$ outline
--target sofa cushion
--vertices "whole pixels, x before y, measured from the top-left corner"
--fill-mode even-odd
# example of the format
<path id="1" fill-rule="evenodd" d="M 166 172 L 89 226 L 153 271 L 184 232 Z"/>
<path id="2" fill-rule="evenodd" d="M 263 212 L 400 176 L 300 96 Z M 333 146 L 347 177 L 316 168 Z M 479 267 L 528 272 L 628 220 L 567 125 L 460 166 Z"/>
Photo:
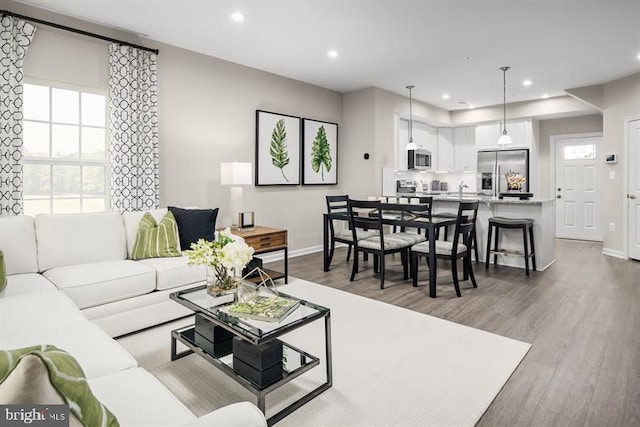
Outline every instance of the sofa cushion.
<path id="1" fill-rule="evenodd" d="M 179 247 L 178 232 L 177 225 L 172 213 L 168 212 L 158 223 L 149 212 L 145 212 L 139 223 L 131 259 L 136 260 L 151 258 L 176 257 L 181 255 Z"/>
<path id="2" fill-rule="evenodd" d="M 81 309 L 148 293 L 155 289 L 155 271 L 150 267 L 135 261 L 127 260 L 119 260 L 84 264 L 53 268 L 42 273 L 45 277 L 54 283 L 56 287 L 68 295 L 76 304 Z"/>
<path id="3" fill-rule="evenodd" d="M 139 262 L 154 269 L 156 274 L 156 290 L 162 290 L 169 289 L 193 283 L 201 282 L 206 280 L 206 267 L 202 265 L 189 266 L 187 256 L 170 258 L 156 258 L 140 260 Z"/>
<path id="4" fill-rule="evenodd" d="M 24 294 L 8 297 L 0 298 L 0 348 L 10 348 L 4 343 L 4 338 L 9 333 L 38 330 L 44 328 L 57 328 L 75 322 L 87 321 L 85 317 L 75 304 L 63 292 L 43 292 Z M 19 276 L 11 276 L 11 280 Z M 15 345 L 14 347 L 21 347 L 24 345 Z"/>
<path id="5" fill-rule="evenodd" d="M 89 380 L 89 385 L 98 399 L 111 409 L 123 426 L 147 426 L 151 427 L 168 426 L 178 427 L 189 423 L 195 420 L 195 416 L 172 394 L 168 391 L 164 385 L 148 372 L 142 368 L 130 369 L 106 376 Z M 223 426 L 226 424 L 208 424 L 212 426 Z"/>
<path id="6" fill-rule="evenodd" d="M 267 427 L 267 423 L 263 414 L 256 406 L 249 402 L 240 402 L 225 406 L 201 417 L 195 421 L 190 423 L 186 427 L 193 427 L 197 426 L 206 427 L 216 426 L 233 427 Z"/>
<path id="7" fill-rule="evenodd" d="M 74 356 L 82 368 L 88 378 L 94 378 L 132 368 L 137 367 L 137 362 L 123 347 L 98 326 L 84 318 L 76 307 L 75 309 L 82 318 L 75 321 L 62 324 L 54 321 L 50 327 L 46 318 L 41 318 L 38 327 L 24 328 L 17 324 L 15 330 L 2 331 L 0 335 L 0 348 L 6 349 L 15 348 L 21 348 L 36 345 L 49 344 L 64 349 Z"/>
<path id="8" fill-rule="evenodd" d="M 17 274 L 8 276 L 8 285 L 4 292 L 0 293 L 0 297 L 5 298 L 12 297 L 17 295 L 28 294 L 43 292 L 58 291 L 54 284 L 39 273 L 26 273 L 24 274 Z"/>
<path id="9" fill-rule="evenodd" d="M 127 247 L 127 258 L 132 259 L 133 248 L 135 243 L 139 223 L 145 213 L 148 212 L 157 222 L 161 221 L 168 211 L 167 208 L 162 208 L 146 211 L 138 211 L 124 212 L 122 215 L 125 231 Z"/>
<path id="10" fill-rule="evenodd" d="M 38 244 L 38 263 L 40 271 L 44 271 L 57 267 L 100 262 L 114 260 L 122 260 L 126 258 L 126 241 L 122 216 L 115 212 L 102 212 L 100 213 L 66 214 L 40 214 L 35 217 L 36 236 Z"/>
<path id="11" fill-rule="evenodd" d="M 215 234 L 215 226 L 218 212 L 218 208 L 214 209 L 186 209 L 169 206 L 168 208 L 173 214 L 177 222 L 180 238 L 181 250 L 189 250 L 192 243 L 196 242 L 202 238 L 208 241 L 213 241 Z"/>
<path id="12" fill-rule="evenodd" d="M 38 272 L 36 240 L 36 236 L 33 217 L 22 215 L 20 216 L 6 216 L 0 217 L 0 248 L 4 253 L 6 269 L 8 275 L 24 273 L 33 273 Z"/>
<path id="13" fill-rule="evenodd" d="M 20 349 L 0 351 L 0 384 L 2 403 L 25 404 L 55 404 L 65 403 L 69 405 L 70 417 L 70 425 L 81 425 L 115 427 L 119 425 L 115 417 L 93 394 L 86 380 L 83 370 L 74 358 L 68 353 L 54 346 L 44 345 L 39 345 Z"/>

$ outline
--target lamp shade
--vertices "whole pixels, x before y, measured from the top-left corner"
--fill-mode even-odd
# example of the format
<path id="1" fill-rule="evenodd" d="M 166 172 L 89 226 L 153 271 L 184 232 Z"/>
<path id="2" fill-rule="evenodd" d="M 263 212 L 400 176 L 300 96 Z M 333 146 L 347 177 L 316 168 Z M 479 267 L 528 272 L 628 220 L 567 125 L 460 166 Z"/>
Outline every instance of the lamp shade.
<path id="1" fill-rule="evenodd" d="M 503 133 L 500 137 L 497 143 L 499 147 L 500 146 L 504 146 L 508 145 L 513 144 L 513 142 L 511 138 L 507 133 Z"/>
<path id="2" fill-rule="evenodd" d="M 227 163 L 221 163 L 221 185 L 248 185 L 252 184 L 252 165 L 248 162 L 231 162 Z"/>

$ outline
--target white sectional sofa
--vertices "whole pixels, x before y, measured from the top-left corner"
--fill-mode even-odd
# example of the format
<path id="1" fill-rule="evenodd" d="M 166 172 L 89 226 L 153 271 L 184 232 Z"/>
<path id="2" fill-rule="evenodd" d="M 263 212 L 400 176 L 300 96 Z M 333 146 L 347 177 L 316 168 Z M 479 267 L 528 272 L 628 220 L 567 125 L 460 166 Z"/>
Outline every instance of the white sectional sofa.
<path id="1" fill-rule="evenodd" d="M 70 353 L 82 367 L 92 391 L 116 416 L 121 426 L 193 426 L 263 427 L 267 425 L 263 414 L 250 402 L 236 403 L 197 418 L 151 374 L 138 366 L 136 361 L 113 337 L 188 315 L 188 311 L 168 298 L 170 292 L 196 285 L 204 280 L 205 273 L 202 268 L 189 267 L 185 257 L 131 261 L 128 250 L 135 239 L 135 231 L 142 213 L 97 213 L 88 214 L 0 217 L 0 248 L 3 252 L 8 276 L 8 286 L 0 295 L 0 349 L 15 349 L 35 345 L 51 344 Z M 158 221 L 167 210 L 160 209 L 151 213 Z"/>
<path id="2" fill-rule="evenodd" d="M 115 337 L 191 314 L 187 309 L 169 300 L 168 296 L 172 292 L 197 285 L 204 281 L 206 272 L 204 266 L 187 266 L 187 257 L 157 258 L 134 261 L 130 259 L 137 228 L 142 212 L 130 212 L 124 213 L 107 212 L 86 214 L 43 214 L 35 216 L 0 217 L 0 250 L 4 251 L 9 283 L 7 291 L 9 295 L 37 291 L 60 290 L 70 297 L 83 312 L 86 317 L 102 327 L 106 332 Z M 168 209 L 158 209 L 149 212 L 159 221 L 166 213 Z"/>

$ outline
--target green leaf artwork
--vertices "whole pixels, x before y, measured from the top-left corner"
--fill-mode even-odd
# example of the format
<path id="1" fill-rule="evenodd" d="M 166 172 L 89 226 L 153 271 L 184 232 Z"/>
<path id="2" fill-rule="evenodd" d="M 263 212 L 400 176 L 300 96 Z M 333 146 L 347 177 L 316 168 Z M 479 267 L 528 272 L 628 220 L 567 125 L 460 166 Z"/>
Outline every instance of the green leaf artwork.
<path id="1" fill-rule="evenodd" d="M 313 171 L 317 173 L 321 172 L 322 181 L 324 181 L 324 168 L 328 173 L 331 169 L 332 161 L 330 150 L 330 146 L 327 140 L 326 132 L 324 126 L 320 126 L 315 139 L 313 143 L 311 157 L 311 163 Z"/>
<path id="2" fill-rule="evenodd" d="M 290 182 L 284 173 L 283 168 L 288 165 L 290 160 L 288 155 L 288 151 L 286 143 L 286 130 L 284 122 L 284 119 L 280 119 L 276 124 L 272 133 L 270 148 L 270 153 L 273 165 L 281 170 L 282 175 L 287 182 Z"/>

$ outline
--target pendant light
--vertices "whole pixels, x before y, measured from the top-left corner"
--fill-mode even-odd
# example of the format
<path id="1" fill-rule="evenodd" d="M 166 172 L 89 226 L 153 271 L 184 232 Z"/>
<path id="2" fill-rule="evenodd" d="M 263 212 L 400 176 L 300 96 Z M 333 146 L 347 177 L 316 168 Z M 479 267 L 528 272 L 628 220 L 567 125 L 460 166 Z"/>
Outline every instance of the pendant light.
<path id="1" fill-rule="evenodd" d="M 502 134 L 499 138 L 498 143 L 497 141 L 498 146 L 503 147 L 512 144 L 513 142 L 511 138 L 507 133 L 506 124 L 506 71 L 511 68 L 508 66 L 504 66 L 499 69 L 503 71 L 503 127 Z"/>
<path id="2" fill-rule="evenodd" d="M 409 121 L 408 132 L 409 138 L 408 143 L 406 147 L 407 150 L 415 150 L 419 147 L 413 142 L 412 133 L 412 90 L 414 87 L 414 85 L 409 85 L 405 87 L 409 90 L 409 97 L 410 103 L 409 101 L 410 110 Z"/>

